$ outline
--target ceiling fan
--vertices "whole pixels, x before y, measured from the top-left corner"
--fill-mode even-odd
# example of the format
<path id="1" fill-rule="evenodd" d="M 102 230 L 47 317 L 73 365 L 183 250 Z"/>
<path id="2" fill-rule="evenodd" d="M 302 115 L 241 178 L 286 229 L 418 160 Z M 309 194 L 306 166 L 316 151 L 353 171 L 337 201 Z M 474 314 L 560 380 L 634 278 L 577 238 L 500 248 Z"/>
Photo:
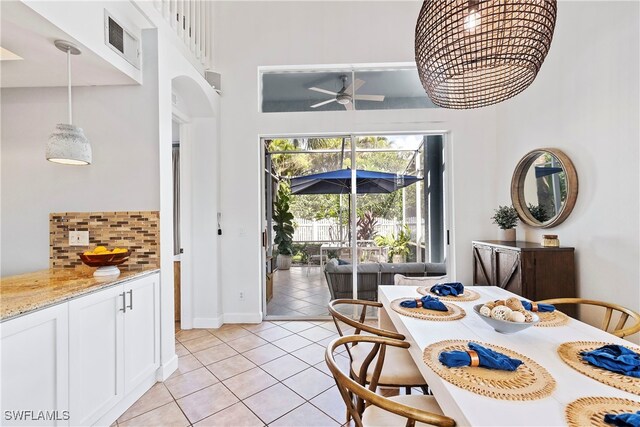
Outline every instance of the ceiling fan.
<path id="1" fill-rule="evenodd" d="M 315 108 L 334 102 L 336 102 L 344 106 L 346 110 L 353 110 L 353 100 L 377 101 L 379 102 L 384 101 L 385 96 L 381 95 L 362 95 L 358 94 L 354 96 L 354 93 L 366 82 L 359 79 L 355 79 L 355 84 L 351 84 L 347 87 L 346 85 L 347 81 L 347 75 L 343 75 L 339 77 L 342 81 L 342 88 L 339 92 L 335 92 L 316 87 L 311 87 L 307 89 L 334 96 L 332 98 L 327 100 L 310 106 L 311 108 Z"/>

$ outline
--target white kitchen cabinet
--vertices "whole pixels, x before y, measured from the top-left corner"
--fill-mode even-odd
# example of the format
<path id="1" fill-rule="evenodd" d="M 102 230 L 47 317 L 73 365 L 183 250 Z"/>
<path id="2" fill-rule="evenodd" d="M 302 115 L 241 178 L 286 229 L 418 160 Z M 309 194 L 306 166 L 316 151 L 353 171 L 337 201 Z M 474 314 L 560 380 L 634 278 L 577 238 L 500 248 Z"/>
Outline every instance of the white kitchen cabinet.
<path id="1" fill-rule="evenodd" d="M 68 316 L 66 303 L 31 313 L 27 315 L 3 322 L 0 326 L 1 334 L 1 370 L 2 374 L 1 387 L 1 416 L 0 425 L 68 425 L 68 419 L 69 377 Z M 45 416 L 49 420 L 38 420 Z M 39 411 L 49 411 L 46 414 Z"/>
<path id="2" fill-rule="evenodd" d="M 159 275 L 152 275 L 135 281 L 125 283 L 124 288 L 127 307 L 124 325 L 124 344 L 125 352 L 124 369 L 125 393 L 133 390 L 150 376 L 155 373 L 160 364 L 159 307 Z"/>
<path id="3" fill-rule="evenodd" d="M 69 302 L 70 380 L 71 425 L 92 425 L 99 421 L 140 384 L 155 376 L 155 372 L 159 366 L 159 275 L 152 274 Z"/>
<path id="4" fill-rule="evenodd" d="M 69 302 L 70 405 L 71 421 L 72 425 L 92 425 L 107 411 L 124 397 L 124 335 L 125 295 L 123 285 L 117 285 L 76 299 Z"/>

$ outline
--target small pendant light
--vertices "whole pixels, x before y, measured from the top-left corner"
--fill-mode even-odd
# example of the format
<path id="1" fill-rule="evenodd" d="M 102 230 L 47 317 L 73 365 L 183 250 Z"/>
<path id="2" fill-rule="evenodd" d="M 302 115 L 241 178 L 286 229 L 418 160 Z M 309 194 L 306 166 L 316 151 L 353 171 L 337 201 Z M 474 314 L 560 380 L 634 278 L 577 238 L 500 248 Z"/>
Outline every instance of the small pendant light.
<path id="1" fill-rule="evenodd" d="M 56 47 L 67 54 L 68 88 L 68 114 L 69 120 L 68 124 L 57 124 L 55 130 L 49 137 L 46 148 L 46 159 L 52 162 L 71 165 L 89 165 L 92 161 L 92 152 L 90 144 L 84 134 L 82 129 L 72 124 L 71 74 L 71 55 L 78 55 L 82 52 L 71 43 L 57 39 L 54 43 Z"/>

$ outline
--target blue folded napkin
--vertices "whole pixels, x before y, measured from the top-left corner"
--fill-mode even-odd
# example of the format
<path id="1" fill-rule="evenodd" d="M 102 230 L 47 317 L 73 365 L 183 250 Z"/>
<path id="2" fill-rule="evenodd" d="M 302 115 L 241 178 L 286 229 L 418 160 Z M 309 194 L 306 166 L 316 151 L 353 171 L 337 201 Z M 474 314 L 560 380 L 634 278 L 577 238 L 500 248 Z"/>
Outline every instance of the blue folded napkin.
<path id="1" fill-rule="evenodd" d="M 476 343 L 470 342 L 468 345 L 470 349 L 474 351 L 478 354 L 479 366 L 491 369 L 511 371 L 515 371 L 523 362 L 520 360 L 511 358 L 503 354 L 484 347 Z M 439 361 L 447 367 L 458 367 L 469 366 L 471 363 L 471 357 L 466 351 L 451 351 L 449 352 L 441 352 L 439 356 Z"/>
<path id="2" fill-rule="evenodd" d="M 440 311 L 448 311 L 447 307 L 436 297 L 428 295 L 419 299 L 422 303 L 422 308 Z M 409 300 L 405 300 L 400 303 L 401 306 L 407 308 L 417 308 L 418 306 L 417 302 L 414 298 Z"/>
<path id="3" fill-rule="evenodd" d="M 588 352 L 581 352 L 581 355 L 584 360 L 593 365 L 610 371 L 637 378 L 640 378 L 640 354 L 637 353 L 625 347 L 617 345 L 606 345 Z"/>
<path id="4" fill-rule="evenodd" d="M 555 306 L 554 306 L 550 304 L 544 304 L 540 303 L 536 305 L 538 306 L 537 312 L 551 312 L 555 311 Z M 525 310 L 531 311 L 532 307 L 532 306 L 531 302 L 523 300 L 521 300 L 522 303 Z"/>
<path id="5" fill-rule="evenodd" d="M 430 292 L 437 294 L 441 296 L 450 296 L 448 295 L 456 296 L 464 294 L 464 287 L 462 283 L 458 282 L 451 282 L 449 283 L 444 283 L 435 285 L 430 288 Z"/>
<path id="6" fill-rule="evenodd" d="M 635 413 L 625 413 L 616 415 L 612 414 L 606 414 L 604 418 L 605 423 L 606 423 L 621 427 L 640 427 L 640 410 Z"/>

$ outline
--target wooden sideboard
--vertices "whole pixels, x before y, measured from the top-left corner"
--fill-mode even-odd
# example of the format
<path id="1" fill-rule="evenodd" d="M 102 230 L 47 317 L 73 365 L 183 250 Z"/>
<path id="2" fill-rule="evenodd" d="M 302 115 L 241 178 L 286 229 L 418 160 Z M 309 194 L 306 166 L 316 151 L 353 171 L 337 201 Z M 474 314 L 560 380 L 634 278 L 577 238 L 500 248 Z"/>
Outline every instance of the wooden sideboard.
<path id="1" fill-rule="evenodd" d="M 528 242 L 484 241 L 473 241 L 473 280 L 475 285 L 497 286 L 534 301 L 562 297 L 576 297 L 574 248 L 568 247 L 544 247 L 537 243 Z M 564 312 L 575 317 L 576 313 L 574 307 L 567 306 L 562 308 Z"/>

